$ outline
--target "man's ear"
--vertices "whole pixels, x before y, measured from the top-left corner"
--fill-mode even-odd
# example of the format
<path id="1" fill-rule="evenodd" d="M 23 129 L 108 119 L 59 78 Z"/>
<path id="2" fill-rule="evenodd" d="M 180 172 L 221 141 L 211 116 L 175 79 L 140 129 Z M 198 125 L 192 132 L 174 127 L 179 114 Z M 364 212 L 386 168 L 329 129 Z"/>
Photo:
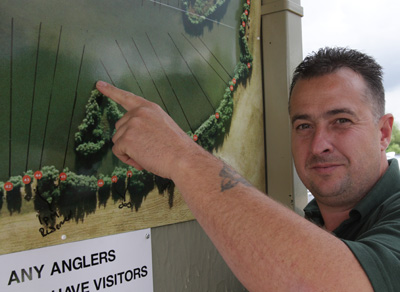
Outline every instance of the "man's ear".
<path id="1" fill-rule="evenodd" d="M 386 151 L 386 150 L 389 145 L 391 140 L 392 130 L 394 119 L 393 115 L 391 114 L 384 114 L 386 115 L 382 116 L 379 122 L 380 130 L 381 134 L 381 138 L 380 142 L 382 151 Z"/>

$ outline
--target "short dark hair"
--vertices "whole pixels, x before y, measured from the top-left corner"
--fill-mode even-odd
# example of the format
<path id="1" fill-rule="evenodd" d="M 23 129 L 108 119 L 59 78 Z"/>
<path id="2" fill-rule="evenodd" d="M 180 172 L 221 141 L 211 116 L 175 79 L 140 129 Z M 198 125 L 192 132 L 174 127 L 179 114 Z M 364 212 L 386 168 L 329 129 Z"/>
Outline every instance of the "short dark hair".
<path id="1" fill-rule="evenodd" d="M 289 111 L 290 109 L 290 98 L 294 87 L 297 82 L 302 79 L 309 79 L 327 74 L 333 73 L 339 69 L 344 68 L 348 68 L 359 74 L 364 80 L 371 93 L 372 109 L 373 113 L 376 117 L 378 119 L 385 114 L 385 94 L 383 84 L 383 71 L 381 66 L 372 57 L 353 49 L 337 47 L 329 48 L 330 47 L 325 47 L 307 56 L 297 67 L 294 72 L 290 89 L 289 104 Z"/>

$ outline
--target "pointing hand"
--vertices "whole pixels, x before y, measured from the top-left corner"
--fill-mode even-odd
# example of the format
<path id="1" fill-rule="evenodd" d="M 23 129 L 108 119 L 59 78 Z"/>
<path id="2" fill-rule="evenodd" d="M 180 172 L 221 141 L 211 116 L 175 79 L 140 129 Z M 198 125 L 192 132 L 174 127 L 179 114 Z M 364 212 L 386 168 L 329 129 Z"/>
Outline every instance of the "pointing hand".
<path id="1" fill-rule="evenodd" d="M 115 124 L 116 132 L 112 139 L 114 143 L 113 150 L 114 154 L 123 162 L 140 170 L 145 169 L 157 175 L 167 178 L 171 178 L 175 168 L 179 165 L 178 161 L 193 152 L 193 150 L 200 148 L 172 119 L 169 115 L 162 110 L 157 104 L 148 101 L 132 93 L 119 89 L 105 82 L 100 81 L 95 85 L 99 91 L 113 100 L 127 110 L 126 114 Z"/>

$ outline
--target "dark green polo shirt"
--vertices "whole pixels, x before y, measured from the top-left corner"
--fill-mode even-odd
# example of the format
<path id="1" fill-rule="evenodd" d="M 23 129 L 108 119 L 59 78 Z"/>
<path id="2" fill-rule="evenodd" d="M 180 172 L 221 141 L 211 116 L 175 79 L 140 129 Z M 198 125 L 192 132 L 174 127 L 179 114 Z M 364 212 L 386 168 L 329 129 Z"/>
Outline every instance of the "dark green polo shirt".
<path id="1" fill-rule="evenodd" d="M 356 257 L 365 271 L 375 291 L 392 291 L 396 292 L 400 291 L 400 174 L 398 161 L 394 159 L 389 161 L 389 168 L 383 176 L 366 196 L 350 212 L 350 218 L 344 221 L 333 233 L 347 245 Z M 306 218 L 321 226 L 323 225 L 323 220 L 317 204 L 314 199 L 304 209 Z"/>

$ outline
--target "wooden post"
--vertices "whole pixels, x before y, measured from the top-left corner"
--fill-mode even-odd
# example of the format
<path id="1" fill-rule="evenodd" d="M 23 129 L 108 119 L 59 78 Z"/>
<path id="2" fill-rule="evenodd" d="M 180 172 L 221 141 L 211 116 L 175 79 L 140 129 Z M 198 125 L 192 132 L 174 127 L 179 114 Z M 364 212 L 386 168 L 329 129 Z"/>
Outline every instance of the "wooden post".
<path id="1" fill-rule="evenodd" d="M 295 68 L 302 60 L 302 41 L 301 18 L 303 14 L 303 9 L 300 5 L 300 0 L 263 0 L 261 9 L 262 19 L 263 70 L 266 136 L 267 184 L 267 191 L 268 195 L 288 206 L 300 214 L 307 202 L 307 192 L 304 186 L 300 181 L 294 168 L 291 152 L 291 138 L 290 134 L 291 128 L 288 112 L 288 104 L 289 88 L 292 74 Z"/>

